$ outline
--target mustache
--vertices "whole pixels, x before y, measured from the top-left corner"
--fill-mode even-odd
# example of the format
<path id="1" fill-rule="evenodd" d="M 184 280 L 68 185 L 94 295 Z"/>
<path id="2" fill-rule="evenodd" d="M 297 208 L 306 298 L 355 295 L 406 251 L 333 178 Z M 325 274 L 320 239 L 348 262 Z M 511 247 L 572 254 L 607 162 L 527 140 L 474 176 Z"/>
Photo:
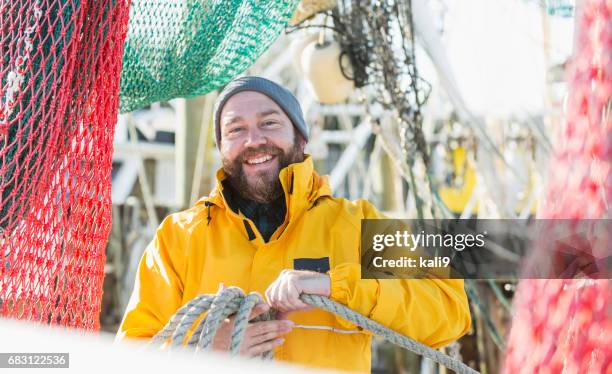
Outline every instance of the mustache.
<path id="1" fill-rule="evenodd" d="M 247 149 L 240 154 L 237 158 L 240 162 L 246 162 L 246 159 L 260 154 L 265 153 L 269 154 L 273 156 L 276 156 L 283 153 L 282 149 L 273 145 L 267 144 L 268 145 L 263 145 L 256 148 L 251 148 Z"/>

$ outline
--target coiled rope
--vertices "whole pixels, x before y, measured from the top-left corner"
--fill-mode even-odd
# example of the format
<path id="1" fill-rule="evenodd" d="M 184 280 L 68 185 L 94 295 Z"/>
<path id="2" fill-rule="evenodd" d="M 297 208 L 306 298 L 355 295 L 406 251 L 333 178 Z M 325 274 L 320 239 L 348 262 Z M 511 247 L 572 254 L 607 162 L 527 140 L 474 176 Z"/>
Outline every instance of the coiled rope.
<path id="1" fill-rule="evenodd" d="M 229 350 L 231 355 L 237 355 L 249 321 L 249 317 L 254 306 L 263 301 L 260 295 L 256 293 L 251 293 L 247 295 L 238 287 L 227 287 L 215 295 L 205 294 L 195 297 L 175 313 L 163 329 L 152 338 L 150 344 L 158 346 L 170 340 L 170 347 L 174 349 L 183 346 L 187 333 L 192 327 L 195 321 L 208 311 L 207 315 L 199 322 L 186 344 L 198 350 L 211 350 L 213 339 L 222 322 L 231 315 L 235 315 Z M 392 343 L 414 352 L 461 374 L 479 374 L 475 370 L 443 353 L 400 334 L 326 297 L 318 295 L 303 294 L 299 297 L 303 302 L 337 315 L 375 334 L 383 337 Z M 277 312 L 271 309 L 252 320 L 254 321 L 274 320 Z M 261 355 L 263 359 L 272 359 L 274 353 L 270 350 Z"/>

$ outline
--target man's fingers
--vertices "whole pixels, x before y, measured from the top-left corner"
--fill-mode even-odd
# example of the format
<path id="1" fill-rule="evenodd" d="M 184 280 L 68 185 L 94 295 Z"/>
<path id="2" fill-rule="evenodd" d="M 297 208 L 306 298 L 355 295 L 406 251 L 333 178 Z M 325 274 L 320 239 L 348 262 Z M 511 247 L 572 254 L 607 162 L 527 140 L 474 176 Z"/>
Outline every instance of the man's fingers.
<path id="1" fill-rule="evenodd" d="M 251 312 L 249 319 L 250 320 L 251 320 L 268 311 L 269 310 L 269 306 L 267 303 L 263 302 L 255 305 Z"/>
<path id="2" fill-rule="evenodd" d="M 286 311 L 295 309 L 294 305 L 296 297 L 295 296 L 295 289 L 293 286 L 292 282 L 289 281 L 284 284 L 282 289 L 280 302 L 281 304 L 281 310 Z"/>
<path id="3" fill-rule="evenodd" d="M 277 324 L 276 328 L 272 330 L 260 334 L 254 335 L 250 334 L 249 339 L 249 345 L 254 345 L 277 338 L 281 337 L 288 333 L 292 330 L 293 323 L 281 323 Z M 290 321 L 280 321 L 283 322 L 292 322 Z"/>
<path id="4" fill-rule="evenodd" d="M 309 293 L 328 295 L 329 281 L 328 276 L 312 272 L 289 270 L 284 270 L 274 282 L 270 285 L 266 291 L 266 296 L 270 306 L 281 312 L 298 311 L 311 310 L 313 307 L 301 300 L 300 295 L 303 291 Z"/>
<path id="5" fill-rule="evenodd" d="M 286 281 L 281 287 L 281 294 L 279 300 L 280 306 L 279 304 L 281 310 L 284 311 L 295 309 L 293 307 L 294 301 L 294 297 L 293 293 L 294 293 L 292 282 Z"/>
<path id="6" fill-rule="evenodd" d="M 305 303 L 300 299 L 301 291 L 301 290 L 297 288 L 296 284 L 292 282 L 291 284 L 290 291 L 290 302 L 293 309 L 299 309 L 299 310 L 310 307 L 309 306 L 309 305 Z"/>
<path id="7" fill-rule="evenodd" d="M 279 301 L 280 292 L 279 287 L 280 289 L 278 282 L 277 282 L 272 285 L 272 286 L 269 293 L 269 302 L 271 306 L 276 308 L 277 309 Z"/>
<path id="8" fill-rule="evenodd" d="M 229 347 L 229 343 L 231 333 L 230 332 L 233 328 L 233 319 L 226 318 L 221 324 L 213 340 L 213 349 L 216 350 L 227 351 Z"/>
<path id="9" fill-rule="evenodd" d="M 284 339 L 283 338 L 279 338 L 274 340 L 265 342 L 252 346 L 247 349 L 246 354 L 251 357 L 259 355 L 265 352 L 273 349 L 278 346 L 283 344 L 284 343 Z"/>
<path id="10" fill-rule="evenodd" d="M 282 311 L 278 311 L 276 315 L 276 319 L 279 320 L 284 320 L 288 319 L 288 316 L 294 311 L 288 311 L 284 312 Z"/>
<path id="11" fill-rule="evenodd" d="M 280 295 L 277 302 L 277 309 L 283 312 L 294 310 L 301 310 L 309 306 L 300 300 L 300 291 L 296 286 L 295 282 L 291 281 L 287 281 L 280 287 Z"/>
<path id="12" fill-rule="evenodd" d="M 247 327 L 241 346 L 241 354 L 256 355 L 273 348 L 266 348 L 266 344 L 274 341 L 291 331 L 293 326 L 293 322 L 289 320 L 275 320 L 271 321 L 266 321 L 250 323 Z"/>
<path id="13" fill-rule="evenodd" d="M 282 334 L 278 332 L 270 332 L 268 333 L 256 336 L 251 338 L 250 343 L 251 343 L 251 347 L 262 343 L 265 342 L 273 340 L 277 338 L 281 338 L 284 334 Z"/>
<path id="14" fill-rule="evenodd" d="M 271 284 L 266 292 L 266 296 L 271 307 L 273 307 L 278 310 L 283 311 L 287 310 L 287 308 L 284 304 L 284 297 L 283 299 L 284 292 L 284 288 L 288 282 L 286 280 L 279 278 L 275 282 Z"/>
<path id="15" fill-rule="evenodd" d="M 266 321 L 250 323 L 247 328 L 248 335 L 252 337 L 264 334 L 271 332 L 281 332 L 285 333 L 291 331 L 293 326 L 293 322 L 289 320 L 274 320 L 270 321 Z"/>

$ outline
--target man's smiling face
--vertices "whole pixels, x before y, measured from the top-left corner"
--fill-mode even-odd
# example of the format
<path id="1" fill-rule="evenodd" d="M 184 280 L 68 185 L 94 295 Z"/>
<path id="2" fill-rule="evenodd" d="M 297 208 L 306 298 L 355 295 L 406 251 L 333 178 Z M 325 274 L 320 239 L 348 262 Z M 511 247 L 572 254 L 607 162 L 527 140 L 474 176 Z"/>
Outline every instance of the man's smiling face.
<path id="1" fill-rule="evenodd" d="M 220 116 L 221 141 L 220 150 L 224 169 L 232 186 L 245 197 L 260 202 L 268 202 L 274 200 L 282 194 L 282 187 L 278 176 L 281 169 L 292 163 L 303 161 L 305 141 L 295 129 L 290 119 L 277 103 L 264 94 L 253 91 L 244 91 L 231 96 L 226 102 L 222 109 Z"/>

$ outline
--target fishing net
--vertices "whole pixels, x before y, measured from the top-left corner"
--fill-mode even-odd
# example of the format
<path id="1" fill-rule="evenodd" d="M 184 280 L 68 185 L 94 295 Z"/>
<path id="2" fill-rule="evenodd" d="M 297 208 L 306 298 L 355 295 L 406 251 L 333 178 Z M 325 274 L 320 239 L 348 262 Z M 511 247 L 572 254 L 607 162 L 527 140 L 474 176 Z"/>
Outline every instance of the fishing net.
<path id="1" fill-rule="evenodd" d="M 119 85 L 123 43 L 127 30 L 129 0 L 0 0 L 0 316 L 95 330 L 99 329 L 99 315 L 105 259 L 105 247 L 111 224 L 111 183 L 112 143 L 117 116 Z"/>
<path id="2" fill-rule="evenodd" d="M 566 123 L 563 129 L 558 147 L 550 166 L 552 172 L 547 190 L 547 204 L 540 218 L 591 219 L 609 217 L 612 198 L 612 124 L 610 118 L 610 101 L 612 97 L 612 34 L 612 3 L 601 0 L 584 0 L 578 13 L 576 51 L 569 68 L 569 92 Z M 509 337 L 504 373 L 612 373 L 612 286 L 610 280 L 575 279 L 567 280 L 531 280 L 523 280 L 518 287 L 515 305 L 516 313 Z M 610 237 L 592 250 L 610 250 Z"/>
<path id="3" fill-rule="evenodd" d="M 153 0 L 130 0 L 0 0 L 0 316 L 23 319 L 93 330 L 99 329 L 99 316 L 104 274 L 105 248 L 111 224 L 111 177 L 113 136 L 119 104 L 123 110 L 132 110 L 156 101 L 203 94 L 224 84 L 247 68 L 278 36 L 299 1 Z"/>
<path id="4" fill-rule="evenodd" d="M 294 0 L 132 0 L 129 28 L 126 40 L 121 79 L 120 112 L 128 112 L 158 101 L 168 100 L 177 97 L 191 97 L 205 94 L 222 86 L 249 67 L 278 37 L 290 18 L 299 1 Z"/>

